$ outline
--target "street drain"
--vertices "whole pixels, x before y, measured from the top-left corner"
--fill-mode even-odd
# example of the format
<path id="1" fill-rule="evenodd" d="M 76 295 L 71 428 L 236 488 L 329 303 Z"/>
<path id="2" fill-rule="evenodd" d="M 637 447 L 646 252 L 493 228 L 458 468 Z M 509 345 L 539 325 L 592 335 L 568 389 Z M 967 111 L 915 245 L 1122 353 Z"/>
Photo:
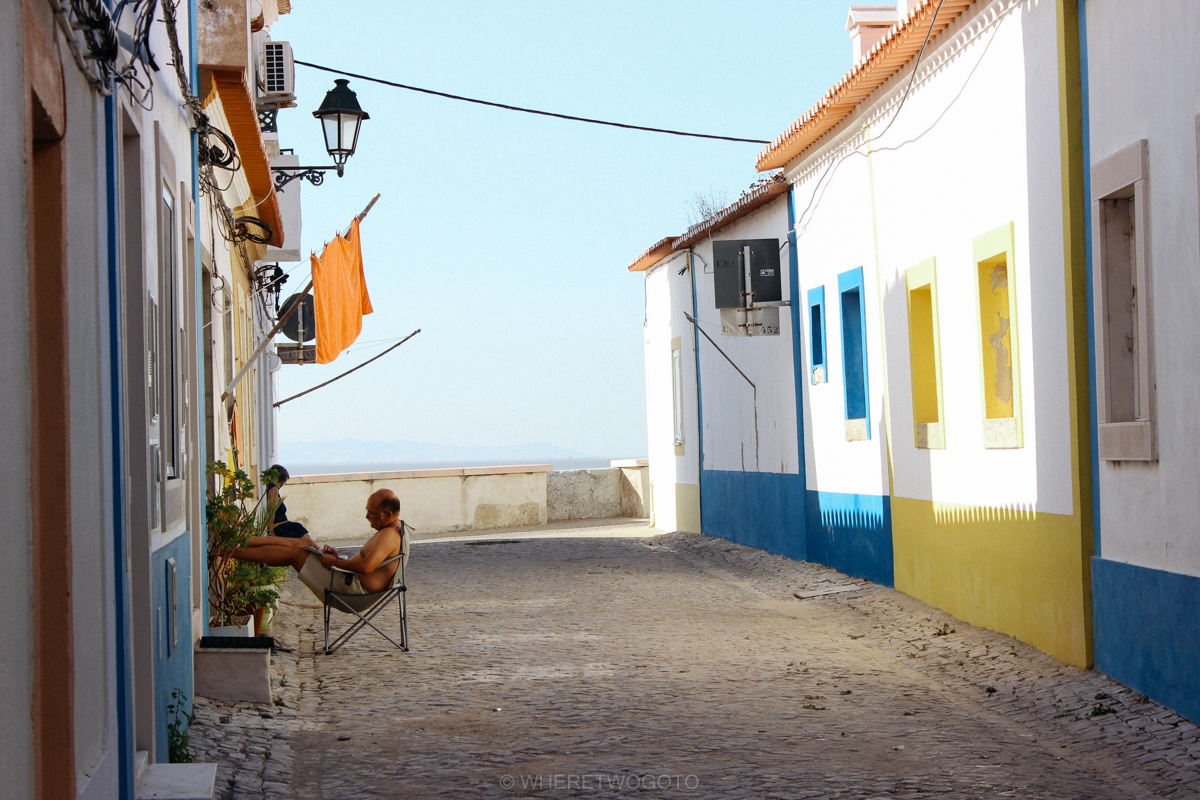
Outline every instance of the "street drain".
<path id="1" fill-rule="evenodd" d="M 528 540 L 506 539 L 499 539 L 495 540 L 482 540 L 463 543 L 469 546 L 494 545 L 507 544 L 514 544 L 523 543 Z"/>

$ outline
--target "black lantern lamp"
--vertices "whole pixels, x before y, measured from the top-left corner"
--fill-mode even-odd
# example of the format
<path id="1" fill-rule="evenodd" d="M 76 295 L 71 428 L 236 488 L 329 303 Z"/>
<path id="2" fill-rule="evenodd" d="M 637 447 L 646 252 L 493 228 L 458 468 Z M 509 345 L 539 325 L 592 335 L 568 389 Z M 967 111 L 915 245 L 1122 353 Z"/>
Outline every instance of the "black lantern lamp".
<path id="1" fill-rule="evenodd" d="M 287 183 L 301 177 L 314 185 L 319 185 L 323 182 L 324 172 L 334 170 L 341 178 L 347 160 L 355 151 L 362 121 L 371 118 L 359 105 L 355 92 L 350 89 L 346 79 L 336 79 L 334 88 L 327 93 L 321 105 L 312 115 L 321 121 L 327 151 L 334 162 L 334 166 L 319 166 L 273 167 L 275 189 L 280 192 Z"/>
<path id="2" fill-rule="evenodd" d="M 347 79 L 335 79 L 335 88 L 327 93 L 319 109 L 312 115 L 321 120 L 327 151 L 334 160 L 339 178 L 343 173 L 343 168 L 346 161 L 354 153 L 362 120 L 369 119 L 369 115 L 361 109 L 355 93 L 349 88 Z"/>

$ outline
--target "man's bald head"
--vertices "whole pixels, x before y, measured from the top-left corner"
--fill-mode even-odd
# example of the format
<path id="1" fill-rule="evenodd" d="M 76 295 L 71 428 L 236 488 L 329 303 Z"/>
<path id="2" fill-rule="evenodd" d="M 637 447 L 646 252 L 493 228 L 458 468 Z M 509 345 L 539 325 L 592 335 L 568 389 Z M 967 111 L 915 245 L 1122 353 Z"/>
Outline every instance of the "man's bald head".
<path id="1" fill-rule="evenodd" d="M 390 489 L 384 488 L 376 491 L 370 496 L 369 503 L 373 503 L 382 511 L 392 514 L 398 514 L 402 505 L 397 495 Z"/>

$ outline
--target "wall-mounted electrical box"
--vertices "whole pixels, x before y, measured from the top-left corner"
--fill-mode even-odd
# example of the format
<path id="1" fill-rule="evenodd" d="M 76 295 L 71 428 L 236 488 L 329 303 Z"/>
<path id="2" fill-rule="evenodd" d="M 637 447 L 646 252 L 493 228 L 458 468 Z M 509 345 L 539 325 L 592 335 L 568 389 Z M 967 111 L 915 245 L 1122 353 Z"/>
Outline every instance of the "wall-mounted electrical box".
<path id="1" fill-rule="evenodd" d="M 740 336 L 779 335 L 779 306 L 788 305 L 782 298 L 779 239 L 750 239 L 713 241 L 713 264 L 715 305 L 721 312 L 722 334 Z"/>

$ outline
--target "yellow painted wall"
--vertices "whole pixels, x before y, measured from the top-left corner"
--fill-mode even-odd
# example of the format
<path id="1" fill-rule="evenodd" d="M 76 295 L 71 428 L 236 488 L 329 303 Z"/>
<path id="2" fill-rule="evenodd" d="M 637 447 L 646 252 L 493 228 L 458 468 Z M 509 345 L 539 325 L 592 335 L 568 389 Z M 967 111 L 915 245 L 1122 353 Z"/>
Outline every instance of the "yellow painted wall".
<path id="1" fill-rule="evenodd" d="M 938 607 L 971 624 L 1008 634 L 1072 665 L 1085 669 L 1091 666 L 1086 555 L 1081 546 L 1083 535 L 1080 517 L 947 504 L 895 497 L 891 498 L 896 589 L 933 606 Z"/>
<path id="2" fill-rule="evenodd" d="M 932 300 L 930 285 L 926 285 L 909 291 L 909 322 L 914 422 L 919 423 L 936 423 L 940 421 Z"/>
<path id="3" fill-rule="evenodd" d="M 675 487 L 676 503 L 676 530 L 700 533 L 701 529 L 700 506 L 700 487 L 696 484 L 686 484 L 676 483 Z"/>

